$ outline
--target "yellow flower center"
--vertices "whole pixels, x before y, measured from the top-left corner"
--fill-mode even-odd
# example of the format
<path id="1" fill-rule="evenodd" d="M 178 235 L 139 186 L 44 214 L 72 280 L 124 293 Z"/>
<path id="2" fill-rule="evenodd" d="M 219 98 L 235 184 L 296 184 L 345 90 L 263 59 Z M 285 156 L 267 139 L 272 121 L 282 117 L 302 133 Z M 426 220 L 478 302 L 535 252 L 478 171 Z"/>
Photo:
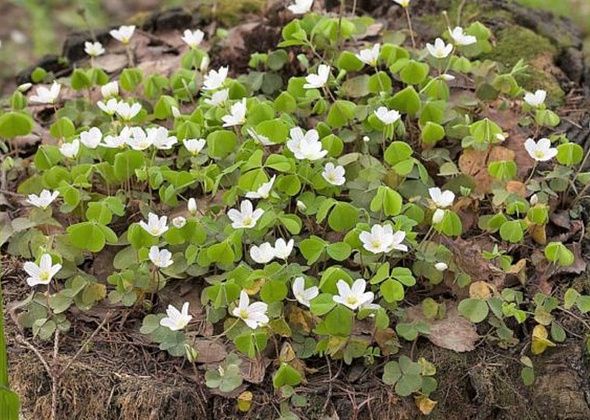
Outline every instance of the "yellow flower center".
<path id="1" fill-rule="evenodd" d="M 253 220 L 252 217 L 248 216 L 247 216 L 243 218 L 242 224 L 245 226 L 249 226 L 253 224 Z"/>
<path id="2" fill-rule="evenodd" d="M 358 302 L 358 298 L 355 296 L 351 296 L 353 295 L 346 297 L 346 302 L 350 305 L 356 305 Z"/>
<path id="3" fill-rule="evenodd" d="M 47 271 L 41 271 L 39 275 L 39 279 L 42 281 L 46 281 L 45 282 L 50 280 L 50 273 Z"/>
<path id="4" fill-rule="evenodd" d="M 543 151 L 539 150 L 538 150 L 534 152 L 535 157 L 536 157 L 540 159 L 544 158 L 545 154 Z"/>
<path id="5" fill-rule="evenodd" d="M 248 311 L 245 309 L 240 309 L 240 318 L 244 319 L 248 319 L 249 315 Z"/>

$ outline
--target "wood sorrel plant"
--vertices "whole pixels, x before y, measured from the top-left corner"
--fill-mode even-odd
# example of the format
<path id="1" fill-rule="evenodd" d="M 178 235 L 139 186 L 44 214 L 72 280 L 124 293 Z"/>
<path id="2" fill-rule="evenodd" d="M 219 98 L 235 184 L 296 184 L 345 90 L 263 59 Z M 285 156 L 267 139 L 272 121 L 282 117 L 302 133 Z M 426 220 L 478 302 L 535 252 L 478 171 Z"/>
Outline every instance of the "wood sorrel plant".
<path id="1" fill-rule="evenodd" d="M 525 93 L 514 77 L 528 70 L 522 61 L 505 73 L 494 63 L 477 59 L 491 50 L 491 32 L 479 22 L 450 30 L 431 43 L 411 47 L 384 41 L 368 46 L 359 41 L 373 19 L 308 12 L 311 5 L 300 1 L 289 9 L 299 16 L 286 24 L 276 50 L 251 55 L 249 72 L 231 75 L 231 68 L 207 69 L 210 59 L 200 31 L 187 30 L 182 38 L 188 45 L 178 70 L 169 77 L 125 68 L 115 82 L 98 67 L 80 68 L 48 89 L 39 85 L 28 98 L 19 90 L 12 95 L 11 108 L 0 115 L 0 135 L 7 140 L 30 133 L 32 124 L 27 102 L 47 104 L 56 110 L 49 131 L 56 144 L 41 144 L 18 191 L 27 196 L 27 208 L 10 224 L 7 251 L 23 258 L 33 292 L 22 306 L 19 321 L 43 340 L 70 328 L 69 308 L 87 311 L 105 299 L 144 314 L 141 331 L 171 354 L 199 363 L 191 306 L 205 306 L 206 320 L 220 333 L 207 339 L 224 342 L 235 352 L 254 358 L 282 343 L 292 356 L 278 355 L 272 384 L 287 397 L 305 378 L 305 359 L 324 355 L 350 363 L 357 358 L 368 364 L 398 352 L 405 341 L 430 336 L 432 324 L 451 316 L 468 337 L 461 342 L 433 341 L 458 352 L 473 349 L 478 338 L 474 324 L 486 323 L 487 337 L 502 347 L 516 346 L 521 325 L 532 325 L 531 354 L 537 354 L 567 337 L 556 313 L 580 318 L 590 310 L 590 297 L 572 288 L 558 298 L 551 295 L 548 279 L 576 262 L 575 246 L 555 239 L 550 215 L 569 210 L 572 218 L 579 214 L 579 189 L 586 191 L 590 175 L 583 171 L 584 149 L 552 131 L 560 118 L 547 107 L 545 92 Z M 386 364 L 382 380 L 403 396 L 414 395 L 426 406 L 437 385 L 433 363 L 405 355 Z M 164 308 L 157 294 L 168 285 L 194 278 L 202 299 Z M 234 354 L 222 366 L 207 373 L 208 385 L 229 392 L 243 383 Z M 82 263 L 107 251 L 116 251 L 106 283 L 83 269 Z M 133 30 L 126 26 L 112 35 L 126 46 L 131 64 Z M 530 134 L 530 140 L 513 134 L 518 125 L 497 116 L 509 111 Z M 75 98 L 58 105 L 61 84 L 78 92 Z M 523 358 L 525 383 L 534 380 L 533 362 Z M 95 104 L 85 99 L 85 93 L 100 89 L 103 99 Z M 533 277 L 541 283 L 540 289 L 528 284 Z M 103 50 L 92 44 L 93 55 Z"/>

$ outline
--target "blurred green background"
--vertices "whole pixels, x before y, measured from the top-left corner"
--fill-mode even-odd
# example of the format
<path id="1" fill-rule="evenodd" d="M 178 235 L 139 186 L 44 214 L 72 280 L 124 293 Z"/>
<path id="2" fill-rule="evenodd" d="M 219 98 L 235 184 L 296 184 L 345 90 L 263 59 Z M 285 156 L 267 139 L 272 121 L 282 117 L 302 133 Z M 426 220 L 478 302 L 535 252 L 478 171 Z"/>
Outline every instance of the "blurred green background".
<path id="1" fill-rule="evenodd" d="M 103 27 L 123 22 L 138 14 L 147 13 L 160 8 L 176 6 L 196 6 L 204 1 L 174 0 L 0 0 L 0 39 L 2 43 L 0 50 L 0 92 L 4 90 L 18 71 L 32 64 L 43 55 L 49 53 L 59 53 L 64 39 L 68 32 L 75 30 Z M 529 6 L 549 10 L 557 14 L 570 17 L 586 31 L 586 35 L 590 37 L 590 0 L 513 0 Z M 229 0 L 233 3 L 249 0 Z M 420 0 L 413 0 L 418 8 Z M 586 47 L 590 48 L 590 43 Z"/>

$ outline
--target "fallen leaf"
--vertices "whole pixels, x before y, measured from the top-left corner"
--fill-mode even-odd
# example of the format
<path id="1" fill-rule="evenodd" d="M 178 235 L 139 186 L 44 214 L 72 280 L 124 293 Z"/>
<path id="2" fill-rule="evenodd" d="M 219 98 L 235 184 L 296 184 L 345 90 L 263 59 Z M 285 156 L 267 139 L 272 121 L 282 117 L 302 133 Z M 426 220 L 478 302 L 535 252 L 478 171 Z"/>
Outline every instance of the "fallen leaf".
<path id="1" fill-rule="evenodd" d="M 541 354 L 549 347 L 555 347 L 555 344 L 548 339 L 548 334 L 547 330 L 544 326 L 539 324 L 534 327 L 532 334 L 531 352 L 535 355 Z"/>
<path id="2" fill-rule="evenodd" d="M 242 412 L 248 412 L 250 409 L 252 405 L 253 396 L 252 392 L 248 391 L 246 391 L 241 393 L 238 397 L 238 410 Z"/>
<path id="3" fill-rule="evenodd" d="M 465 174 L 473 177 L 476 185 L 476 191 L 481 194 L 490 192 L 493 179 L 488 172 L 488 164 L 493 161 L 514 160 L 515 155 L 513 151 L 503 146 L 493 146 L 491 149 L 482 151 L 471 148 L 465 149 L 459 158 L 459 169 Z"/>
<path id="4" fill-rule="evenodd" d="M 429 325 L 430 333 L 426 336 L 432 343 L 439 347 L 459 352 L 471 351 L 475 349 L 475 344 L 480 338 L 476 331 L 476 326 L 464 318 L 460 316 L 454 303 L 448 303 L 447 308 L 446 317 L 441 320 L 430 320 L 425 318 L 422 311 L 421 305 L 417 305 L 406 310 L 406 316 L 410 322 L 417 321 L 421 321 Z"/>
<path id="5" fill-rule="evenodd" d="M 197 350 L 198 354 L 196 361 L 198 363 L 207 363 L 205 364 L 220 362 L 224 360 L 227 354 L 227 352 L 224 345 L 218 342 L 214 341 L 204 338 L 196 338 L 193 342 L 193 347 Z"/>
<path id="6" fill-rule="evenodd" d="M 434 401 L 428 398 L 427 396 L 423 395 L 419 395 L 415 397 L 415 402 L 417 407 L 420 411 L 421 413 L 425 415 L 429 415 L 435 407 L 437 405 L 437 401 Z"/>
<path id="7" fill-rule="evenodd" d="M 492 290 L 489 284 L 484 281 L 476 281 L 471 283 L 469 289 L 469 295 L 471 298 L 475 298 L 486 299 L 492 296 Z"/>

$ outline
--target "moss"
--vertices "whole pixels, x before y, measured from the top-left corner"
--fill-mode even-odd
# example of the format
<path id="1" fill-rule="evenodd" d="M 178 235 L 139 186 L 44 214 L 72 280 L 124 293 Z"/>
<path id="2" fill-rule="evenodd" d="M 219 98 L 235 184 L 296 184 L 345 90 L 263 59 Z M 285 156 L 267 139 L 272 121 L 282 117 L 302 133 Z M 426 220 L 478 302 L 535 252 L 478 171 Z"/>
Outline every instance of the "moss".
<path id="1" fill-rule="evenodd" d="M 515 65 L 521 59 L 529 61 L 540 55 L 549 55 L 552 57 L 557 54 L 557 48 L 553 46 L 547 38 L 543 37 L 528 29 L 518 26 L 510 26 L 496 33 L 497 42 L 493 51 L 483 57 L 489 59 L 499 62 L 509 68 Z"/>
<path id="2" fill-rule="evenodd" d="M 243 21 L 244 15 L 249 13 L 260 14 L 266 5 L 266 0 L 218 0 L 214 17 L 224 25 L 230 27 L 238 24 Z M 203 3 L 200 11 L 203 16 L 213 18 L 212 12 L 211 1 L 205 0 Z"/>

